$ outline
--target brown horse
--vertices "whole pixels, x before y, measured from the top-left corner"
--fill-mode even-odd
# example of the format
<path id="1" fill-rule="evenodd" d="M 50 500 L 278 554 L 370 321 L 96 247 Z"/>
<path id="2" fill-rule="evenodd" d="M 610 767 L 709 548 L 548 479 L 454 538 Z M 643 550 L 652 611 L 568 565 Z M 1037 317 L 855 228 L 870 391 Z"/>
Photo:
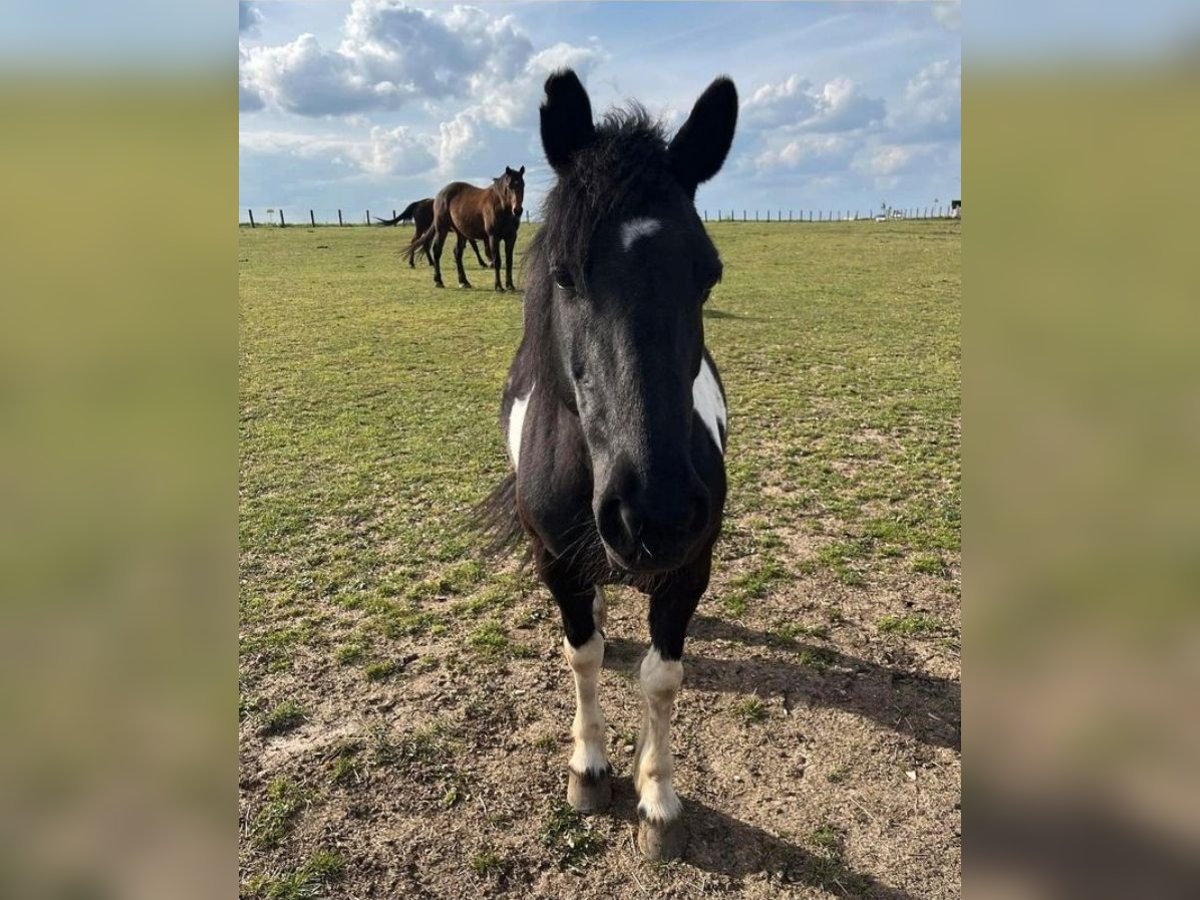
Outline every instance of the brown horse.
<path id="1" fill-rule="evenodd" d="M 415 268 L 415 255 L 419 248 L 433 266 L 433 258 L 431 253 L 432 235 L 427 238 L 426 233 L 433 221 L 434 198 L 427 198 L 410 203 L 397 217 L 389 219 L 376 218 L 380 226 L 394 226 L 401 222 L 413 220 L 415 227 L 415 236 L 403 252 L 407 259 L 410 268 Z M 470 239 L 470 244 L 481 268 L 486 268 L 489 264 L 481 255 L 476 240 Z"/>
<path id="2" fill-rule="evenodd" d="M 434 222 L 421 238 L 433 238 L 434 285 L 444 287 L 440 265 L 442 248 L 451 230 L 457 237 L 454 253 L 459 285 L 465 288 L 471 287 L 463 268 L 462 257 L 466 241 L 474 239 L 483 239 L 491 257 L 495 276 L 495 291 L 504 292 L 500 275 L 500 244 L 504 242 L 507 289 L 516 290 L 512 277 L 513 249 L 523 210 L 524 176 L 525 166 L 517 170 L 509 168 L 487 188 L 483 189 L 461 182 L 451 183 L 441 190 L 434 201 Z"/>

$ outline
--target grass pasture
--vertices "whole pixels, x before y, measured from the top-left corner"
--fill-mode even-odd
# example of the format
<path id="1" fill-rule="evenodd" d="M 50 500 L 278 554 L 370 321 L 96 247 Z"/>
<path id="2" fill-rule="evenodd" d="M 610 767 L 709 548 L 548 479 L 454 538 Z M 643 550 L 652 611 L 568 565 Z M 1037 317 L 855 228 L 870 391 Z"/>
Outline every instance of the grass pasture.
<path id="1" fill-rule="evenodd" d="M 730 498 L 713 579 L 692 628 L 672 740 L 690 838 L 685 860 L 659 867 L 643 862 L 635 848 L 636 803 L 627 777 L 640 710 L 635 670 L 647 639 L 643 597 L 623 590 L 610 594 L 608 648 L 600 691 L 618 783 L 611 812 L 582 821 L 563 804 L 573 698 L 554 602 L 530 574 L 482 563 L 458 527 L 461 514 L 503 475 L 507 463 L 496 420 L 499 392 L 521 329 L 519 294 L 493 294 L 490 273 L 468 264 L 475 290 L 434 290 L 428 267 L 411 270 L 397 259 L 410 228 L 265 228 L 240 230 L 240 816 L 242 897 L 793 897 L 950 898 L 959 895 L 960 225 L 949 222 L 710 225 L 726 270 L 706 309 L 706 340 L 721 370 L 730 406 Z"/>

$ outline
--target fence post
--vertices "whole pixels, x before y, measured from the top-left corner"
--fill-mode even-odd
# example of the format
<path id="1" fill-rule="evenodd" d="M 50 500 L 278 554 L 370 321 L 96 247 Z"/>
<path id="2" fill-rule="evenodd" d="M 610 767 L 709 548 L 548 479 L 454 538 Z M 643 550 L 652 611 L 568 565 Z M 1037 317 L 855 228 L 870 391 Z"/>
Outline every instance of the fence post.
<path id="1" fill-rule="evenodd" d="M 370 223 L 370 213 L 368 208 L 366 211 L 366 223 L 369 227 Z"/>
<path id="2" fill-rule="evenodd" d="M 706 222 L 708 221 L 707 215 L 707 211 L 705 208 L 704 212 L 703 221 Z"/>
<path id="3" fill-rule="evenodd" d="M 392 213 L 392 218 L 395 219 L 396 217 L 396 212 L 393 208 Z"/>
<path id="4" fill-rule="evenodd" d="M 250 222 L 252 228 L 256 228 L 256 224 L 253 215 L 252 209 L 248 209 Z"/>
<path id="5" fill-rule="evenodd" d="M 342 211 L 338 208 L 338 217 L 339 227 L 343 226 L 343 222 Z"/>
<path id="6" fill-rule="evenodd" d="M 315 228 L 315 216 L 314 211 L 310 208 L 310 221 L 313 228 Z"/>
<path id="7" fill-rule="evenodd" d="M 756 208 L 756 213 L 755 220 L 756 222 L 759 221 L 759 212 Z"/>
<path id="8" fill-rule="evenodd" d="M 281 227 L 286 227 L 284 216 L 284 211 L 281 207 L 279 211 L 280 217 L 280 221 Z"/>
<path id="9" fill-rule="evenodd" d="M 743 213 L 743 222 L 746 222 L 747 220 L 746 214 L 746 210 L 744 208 Z"/>

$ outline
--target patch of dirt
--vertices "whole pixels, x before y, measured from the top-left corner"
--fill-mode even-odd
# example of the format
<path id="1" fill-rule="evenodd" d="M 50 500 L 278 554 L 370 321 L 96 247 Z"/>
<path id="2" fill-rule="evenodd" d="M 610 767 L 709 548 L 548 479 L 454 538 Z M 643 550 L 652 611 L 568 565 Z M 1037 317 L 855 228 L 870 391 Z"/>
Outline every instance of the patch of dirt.
<path id="1" fill-rule="evenodd" d="M 552 600 L 540 586 L 519 602 L 510 636 L 531 652 L 527 658 L 489 659 L 472 654 L 465 640 L 476 619 L 438 635 L 389 641 L 393 658 L 420 657 L 387 682 L 369 683 L 358 666 L 338 666 L 317 653 L 301 653 L 287 674 L 261 676 L 254 687 L 261 696 L 294 699 L 308 710 L 308 721 L 288 734 L 265 738 L 245 721 L 241 737 L 243 835 L 250 830 L 274 778 L 288 777 L 306 798 L 286 841 L 271 849 L 242 844 L 242 874 L 292 870 L 318 850 L 333 849 L 344 859 L 344 877 L 326 890 L 336 897 L 582 897 L 809 897 L 948 898 L 960 895 L 960 714 L 957 594 L 949 579 L 888 573 L 871 586 L 850 588 L 818 573 L 776 586 L 735 621 L 722 613 L 717 598 L 731 573 L 719 572 L 691 628 L 673 731 L 677 788 L 684 799 L 689 841 L 684 860 L 659 867 L 646 862 L 636 848 L 636 800 L 629 779 L 633 737 L 640 721 L 640 697 L 635 672 L 646 645 L 645 598 L 610 588 L 608 640 L 601 694 L 617 781 L 612 809 L 587 821 L 603 846 L 572 869 L 563 869 L 542 836 L 556 803 L 564 798 L 573 695 Z M 942 623 L 940 632 L 912 637 L 880 633 L 879 619 L 918 610 Z M 794 553 L 811 554 L 812 539 L 798 534 L 786 543 Z M 741 711 L 748 697 L 760 698 L 763 714 L 753 721 Z M 813 627 L 815 636 L 779 628 L 790 623 Z"/>

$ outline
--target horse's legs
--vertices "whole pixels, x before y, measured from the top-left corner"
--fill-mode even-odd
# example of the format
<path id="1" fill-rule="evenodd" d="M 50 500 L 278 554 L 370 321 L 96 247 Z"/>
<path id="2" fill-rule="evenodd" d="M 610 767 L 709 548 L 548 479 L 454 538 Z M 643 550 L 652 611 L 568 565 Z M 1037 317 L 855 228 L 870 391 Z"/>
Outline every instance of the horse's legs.
<path id="1" fill-rule="evenodd" d="M 478 263 L 481 268 L 487 268 L 487 264 L 480 253 L 479 247 L 477 241 L 474 239 L 470 239 L 470 244 L 477 258 Z M 487 240 L 485 236 L 485 247 L 487 243 Z"/>
<path id="2" fill-rule="evenodd" d="M 433 241 L 432 257 L 430 261 L 434 268 L 434 283 L 436 287 L 444 287 L 440 265 L 443 247 L 448 233 L 439 222 Z"/>
<path id="3" fill-rule="evenodd" d="M 598 701 L 598 684 L 604 653 L 604 637 L 596 622 L 593 607 L 598 589 L 586 585 L 570 572 L 561 572 L 558 565 L 544 558 L 538 569 L 559 606 L 564 626 L 564 654 L 574 677 L 576 697 L 576 710 L 572 726 L 573 749 L 568 765 L 568 801 L 575 810 L 585 814 L 603 810 L 611 801 L 611 769 L 605 750 L 605 720 Z"/>
<path id="4" fill-rule="evenodd" d="M 456 243 L 454 253 L 455 262 L 457 270 L 459 286 L 463 288 L 470 288 L 471 286 L 466 275 L 463 264 L 463 255 L 467 239 L 463 233 L 456 231 Z"/>
<path id="5" fill-rule="evenodd" d="M 515 240 L 515 236 L 505 238 L 506 272 L 506 285 L 509 290 L 516 290 L 512 277 L 513 255 Z"/>
<path id="6" fill-rule="evenodd" d="M 501 240 L 499 236 L 493 234 L 488 237 L 490 245 L 495 281 L 494 290 L 497 292 L 503 292 L 501 280 L 501 255 L 500 250 L 501 244 Z"/>
<path id="7" fill-rule="evenodd" d="M 710 560 L 703 559 L 693 564 L 693 571 L 679 574 L 652 593 L 649 614 L 651 646 L 640 666 L 640 681 L 645 703 L 643 719 L 633 763 L 634 782 L 638 795 L 639 830 L 638 843 L 644 854 L 652 859 L 672 859 L 681 855 L 686 841 L 682 818 L 682 806 L 673 786 L 673 762 L 670 746 L 670 719 L 676 696 L 682 683 L 683 671 L 681 659 L 687 626 L 707 583 Z"/>

